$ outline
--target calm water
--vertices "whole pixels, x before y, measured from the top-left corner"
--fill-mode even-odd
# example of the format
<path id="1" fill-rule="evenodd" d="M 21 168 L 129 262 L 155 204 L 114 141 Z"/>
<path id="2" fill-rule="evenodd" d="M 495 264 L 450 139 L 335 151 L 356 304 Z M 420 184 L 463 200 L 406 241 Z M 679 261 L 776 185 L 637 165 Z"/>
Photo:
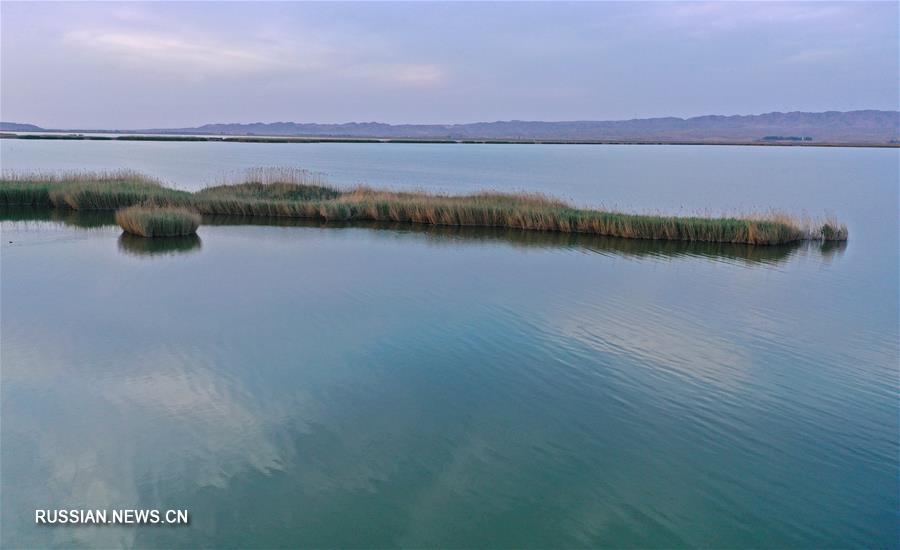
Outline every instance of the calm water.
<path id="1" fill-rule="evenodd" d="M 394 225 L 334 226 L 296 222 L 272 227 L 209 219 L 196 238 L 164 243 L 122 237 L 106 216 L 2 210 L 2 503 L 2 547 L 44 547 L 527 546 L 898 547 L 898 469 L 898 150 L 605 146 L 294 145 L 193 143 L 34 142 L 2 140 L 3 168 L 136 168 L 186 187 L 197 187 L 231 170 L 260 165 L 297 165 L 328 173 L 332 181 L 452 190 L 484 187 L 542 190 L 578 201 L 665 210 L 781 208 L 818 214 L 829 208 L 849 224 L 852 238 L 845 248 L 705 246 L 499 231 L 414 228 Z M 40 527 L 33 525 L 34 508 L 189 508 L 192 524 L 180 527 Z"/>

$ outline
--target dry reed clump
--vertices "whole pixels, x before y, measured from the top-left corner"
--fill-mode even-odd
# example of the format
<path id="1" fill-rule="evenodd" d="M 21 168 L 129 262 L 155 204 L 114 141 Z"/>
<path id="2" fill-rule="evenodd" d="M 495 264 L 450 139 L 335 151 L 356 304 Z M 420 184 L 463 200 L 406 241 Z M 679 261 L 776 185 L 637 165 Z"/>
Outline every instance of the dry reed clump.
<path id="1" fill-rule="evenodd" d="M 418 197 L 394 199 L 378 196 L 353 200 L 346 197 L 309 206 L 307 210 L 326 220 L 364 220 L 423 223 L 436 225 L 504 227 L 518 229 L 593 234 L 619 237 L 758 244 L 776 244 L 800 239 L 803 235 L 796 227 L 778 222 L 751 219 L 648 216 L 578 209 L 566 206 L 545 206 L 507 200 L 486 200 L 481 197 L 444 197 L 424 195 Z"/>
<path id="2" fill-rule="evenodd" d="M 182 208 L 148 206 L 134 206 L 118 210 L 115 215 L 116 223 L 127 233 L 143 237 L 175 237 L 195 234 L 201 222 L 201 216 L 195 212 Z"/>
<path id="3" fill-rule="evenodd" d="M 304 186 L 329 187 L 323 174 L 300 168 L 290 167 L 276 167 L 258 167 L 247 169 L 237 174 L 223 179 L 222 184 L 229 185 L 252 182 L 265 185 L 274 184 L 290 184 Z"/>
<path id="4" fill-rule="evenodd" d="M 764 219 L 796 227 L 801 234 L 801 240 L 838 241 L 844 241 L 848 240 L 849 231 L 846 225 L 838 221 L 832 214 L 822 218 L 813 218 L 809 216 L 793 216 L 787 213 L 774 210 L 752 216 L 759 219 Z"/>
<path id="5" fill-rule="evenodd" d="M 753 244 L 781 244 L 805 239 L 847 240 L 847 228 L 832 219 L 819 223 L 774 212 L 724 217 L 696 216 L 643 215 L 577 208 L 543 194 L 486 192 L 463 195 L 434 194 L 418 191 L 391 191 L 362 186 L 343 190 L 326 185 L 320 176 L 303 170 L 263 168 L 249 171 L 242 182 L 212 186 L 194 193 L 166 188 L 156 181 L 131 172 L 53 176 L 4 174 L 0 184 L 0 204 L 23 204 L 80 209 L 114 209 L 136 205 L 189 209 L 195 213 L 215 215 L 308 218 L 329 221 L 364 221 L 418 223 L 443 226 L 476 226 L 570 233 L 583 233 L 616 237 L 688 241 Z"/>

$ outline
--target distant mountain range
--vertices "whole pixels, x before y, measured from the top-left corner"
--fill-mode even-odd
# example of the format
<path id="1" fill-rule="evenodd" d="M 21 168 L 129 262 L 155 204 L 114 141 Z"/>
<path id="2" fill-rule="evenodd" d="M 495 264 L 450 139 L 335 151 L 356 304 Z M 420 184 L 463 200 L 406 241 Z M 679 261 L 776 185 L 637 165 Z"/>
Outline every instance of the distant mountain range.
<path id="1" fill-rule="evenodd" d="M 684 119 L 673 117 L 607 121 L 576 121 L 554 122 L 530 121 L 505 121 L 442 125 L 432 124 L 389 124 L 373 122 L 329 124 L 286 122 L 227 123 L 207 124 L 199 127 L 129 130 L 80 129 L 76 130 L 50 130 L 27 124 L 0 122 L 0 131 L 23 132 L 49 131 L 248 136 L 405 139 L 422 140 L 596 141 L 721 143 L 726 142 L 782 142 L 868 144 L 900 144 L 900 111 L 859 110 L 846 112 L 776 112 L 758 115 L 734 116 L 709 115 Z"/>
<path id="2" fill-rule="evenodd" d="M 23 132 L 37 132 L 46 131 L 46 130 L 38 126 L 31 124 L 27 124 L 7 122 L 0 122 L 0 131 Z"/>

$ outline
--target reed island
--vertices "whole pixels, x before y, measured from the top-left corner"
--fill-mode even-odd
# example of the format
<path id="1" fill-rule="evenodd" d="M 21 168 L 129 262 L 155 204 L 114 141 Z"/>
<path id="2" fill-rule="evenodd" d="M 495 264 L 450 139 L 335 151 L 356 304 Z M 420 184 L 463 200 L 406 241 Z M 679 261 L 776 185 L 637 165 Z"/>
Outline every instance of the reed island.
<path id="1" fill-rule="evenodd" d="M 172 237 L 196 233 L 203 216 L 221 215 L 268 218 L 303 218 L 327 221 L 381 221 L 453 226 L 497 227 L 518 230 L 592 234 L 625 238 L 774 245 L 803 240 L 847 240 L 847 227 L 832 219 L 814 222 L 776 213 L 723 217 L 649 215 L 580 208 L 560 200 L 538 193 L 508 193 L 489 191 L 460 195 L 384 190 L 363 186 L 344 188 L 329 185 L 320 177 L 308 171 L 290 168 L 250 169 L 242 179 L 190 192 L 171 188 L 152 178 L 131 171 L 57 174 L 5 172 L 0 176 L 0 206 L 116 211 L 116 222 L 128 233 L 144 237 Z"/>

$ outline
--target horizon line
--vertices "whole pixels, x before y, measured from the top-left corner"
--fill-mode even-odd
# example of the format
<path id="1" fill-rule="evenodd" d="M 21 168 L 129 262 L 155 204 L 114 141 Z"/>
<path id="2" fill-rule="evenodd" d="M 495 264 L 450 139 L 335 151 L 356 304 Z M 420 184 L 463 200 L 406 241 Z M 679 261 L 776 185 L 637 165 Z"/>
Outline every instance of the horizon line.
<path id="1" fill-rule="evenodd" d="M 557 120 L 517 119 L 476 120 L 467 122 L 445 123 L 411 122 L 383 122 L 375 120 L 362 121 L 354 120 L 339 122 L 321 122 L 286 120 L 275 120 L 266 122 L 258 120 L 249 122 L 208 122 L 192 126 L 138 127 L 127 128 L 119 127 L 72 127 L 68 128 L 44 126 L 29 122 L 9 121 L 0 120 L 0 124 L 10 124 L 29 125 L 48 130 L 112 130 L 119 131 L 142 130 L 171 130 L 200 128 L 213 125 L 298 124 L 331 125 L 336 126 L 358 124 L 358 125 L 375 124 L 390 126 L 437 126 L 446 127 L 482 124 L 512 123 L 516 122 L 527 123 L 592 123 L 627 122 L 645 120 L 675 120 L 686 121 L 703 118 L 717 117 L 724 118 L 747 117 L 757 117 L 769 115 L 810 114 L 828 114 L 833 113 L 844 114 L 865 112 L 888 113 L 900 114 L 900 110 L 880 109 L 853 109 L 844 111 L 839 110 L 811 111 L 794 110 L 790 111 L 770 111 L 761 113 L 745 114 L 706 114 L 687 117 L 669 116 L 639 117 L 616 119 L 579 119 Z"/>

